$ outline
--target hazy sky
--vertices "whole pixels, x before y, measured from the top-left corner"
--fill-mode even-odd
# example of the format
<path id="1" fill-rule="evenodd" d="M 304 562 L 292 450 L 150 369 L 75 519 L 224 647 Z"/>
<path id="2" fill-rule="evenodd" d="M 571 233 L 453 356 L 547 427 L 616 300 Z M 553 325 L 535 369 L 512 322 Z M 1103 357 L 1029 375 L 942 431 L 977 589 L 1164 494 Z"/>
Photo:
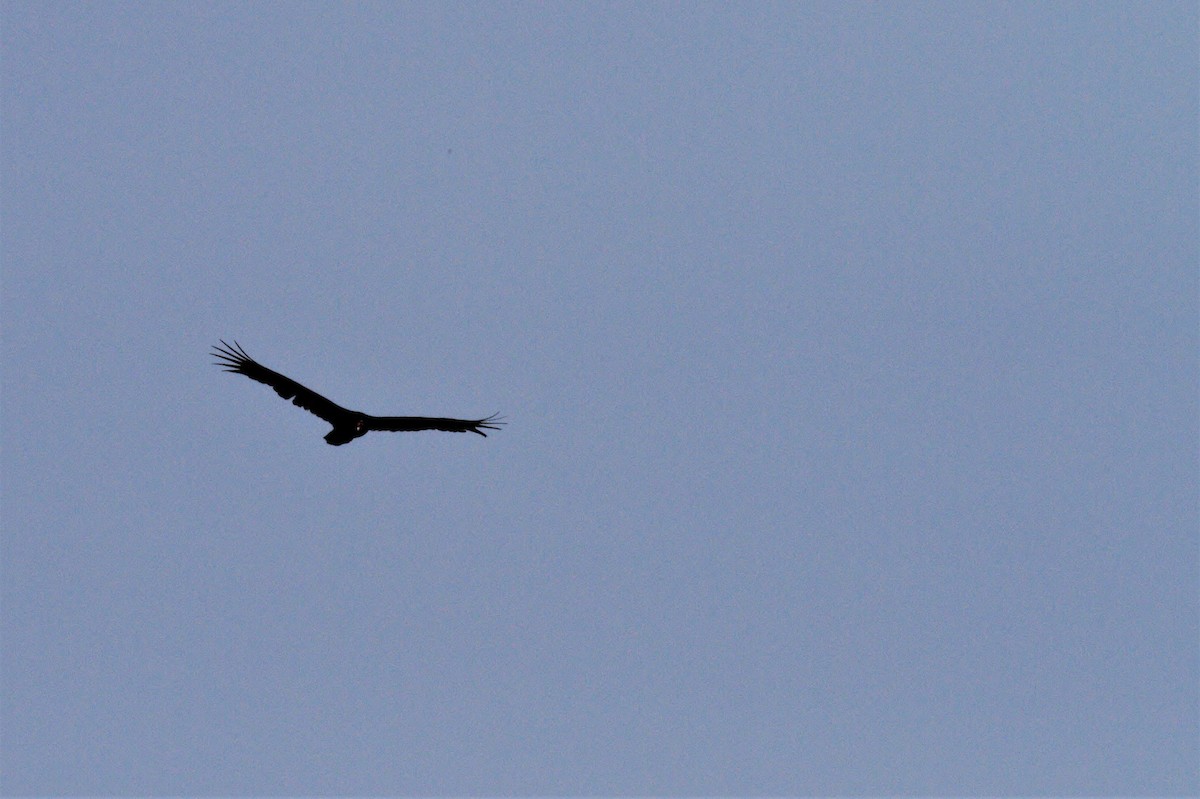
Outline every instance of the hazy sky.
<path id="1" fill-rule="evenodd" d="M 1189 794 L 1200 792 L 1198 7 L 1196 3 L 355 3 L 6 3 L 2 4 L 2 546 L 0 788 L 5 794 Z M 378 414 L 506 415 L 510 426 L 493 436 L 375 433 L 338 449 L 321 441 L 329 425 L 209 362 L 217 338 L 236 339 L 259 361 L 350 407 Z"/>

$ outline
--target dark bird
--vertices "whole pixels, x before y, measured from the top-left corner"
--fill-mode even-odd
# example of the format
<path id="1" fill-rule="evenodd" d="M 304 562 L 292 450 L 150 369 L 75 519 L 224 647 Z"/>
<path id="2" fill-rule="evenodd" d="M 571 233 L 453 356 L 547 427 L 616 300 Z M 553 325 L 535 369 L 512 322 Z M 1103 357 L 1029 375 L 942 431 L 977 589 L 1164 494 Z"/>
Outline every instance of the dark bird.
<path id="1" fill-rule="evenodd" d="M 438 430 L 452 432 L 472 432 L 486 437 L 484 430 L 496 430 L 505 423 L 496 415 L 477 420 L 425 417 L 378 417 L 344 408 L 285 376 L 263 366 L 255 361 L 235 341 L 232 347 L 221 339 L 221 346 L 214 346 L 212 354 L 218 359 L 215 364 L 230 372 L 238 373 L 273 388 L 278 395 L 333 425 L 333 429 L 324 437 L 326 442 L 335 446 L 343 445 L 371 431 L 407 431 Z"/>

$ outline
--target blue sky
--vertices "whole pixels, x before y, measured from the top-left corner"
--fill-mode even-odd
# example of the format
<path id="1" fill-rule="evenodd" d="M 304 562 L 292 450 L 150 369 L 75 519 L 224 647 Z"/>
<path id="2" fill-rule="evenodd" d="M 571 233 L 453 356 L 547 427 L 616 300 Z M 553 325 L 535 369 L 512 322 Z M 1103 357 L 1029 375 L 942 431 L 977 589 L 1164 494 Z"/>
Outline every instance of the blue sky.
<path id="1" fill-rule="evenodd" d="M 1179 4 L 72 4 L 6 3 L 0 10 L 2 45 L 2 460 L 0 789 L 7 794 L 1187 794 L 1200 792 L 1200 659 L 1197 5 Z M 493 436 L 374 433 L 338 449 L 320 440 L 329 427 L 255 383 L 214 369 L 206 352 L 219 338 L 237 339 L 255 358 L 345 405 L 377 414 L 506 415 L 510 426 Z"/>

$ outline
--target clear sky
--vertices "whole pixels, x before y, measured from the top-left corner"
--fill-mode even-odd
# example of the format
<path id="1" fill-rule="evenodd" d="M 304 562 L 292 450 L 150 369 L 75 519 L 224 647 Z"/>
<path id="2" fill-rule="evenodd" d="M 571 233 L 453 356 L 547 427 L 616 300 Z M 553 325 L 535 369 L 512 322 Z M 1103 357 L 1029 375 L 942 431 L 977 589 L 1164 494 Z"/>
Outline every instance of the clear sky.
<path id="1" fill-rule="evenodd" d="M 7 3 L 2 4 L 2 542 L 0 789 L 7 794 L 1194 794 L 1200 791 L 1198 8 L 1197 3 L 355 3 Z M 220 337 L 341 404 L 376 414 L 507 415 L 509 426 L 493 436 L 375 433 L 336 449 L 321 441 L 329 426 L 245 378 L 219 372 L 206 352 Z"/>

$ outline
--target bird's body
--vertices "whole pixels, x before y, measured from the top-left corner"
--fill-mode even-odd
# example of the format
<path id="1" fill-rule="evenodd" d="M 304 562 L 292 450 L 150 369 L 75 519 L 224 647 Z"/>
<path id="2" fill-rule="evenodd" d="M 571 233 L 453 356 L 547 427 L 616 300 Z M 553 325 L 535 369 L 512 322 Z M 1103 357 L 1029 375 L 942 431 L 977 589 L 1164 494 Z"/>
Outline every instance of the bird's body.
<path id="1" fill-rule="evenodd" d="M 219 359 L 216 363 L 227 371 L 241 374 L 273 388 L 278 395 L 333 425 L 333 429 L 324 437 L 326 442 L 335 446 L 343 445 L 371 431 L 407 431 L 436 430 L 452 432 L 472 432 L 486 437 L 484 430 L 498 430 L 503 423 L 495 415 L 477 420 L 468 420 L 434 417 L 378 417 L 344 408 L 285 376 L 261 365 L 248 356 L 236 341 L 231 346 L 222 340 L 220 346 L 214 346 L 212 354 Z"/>

